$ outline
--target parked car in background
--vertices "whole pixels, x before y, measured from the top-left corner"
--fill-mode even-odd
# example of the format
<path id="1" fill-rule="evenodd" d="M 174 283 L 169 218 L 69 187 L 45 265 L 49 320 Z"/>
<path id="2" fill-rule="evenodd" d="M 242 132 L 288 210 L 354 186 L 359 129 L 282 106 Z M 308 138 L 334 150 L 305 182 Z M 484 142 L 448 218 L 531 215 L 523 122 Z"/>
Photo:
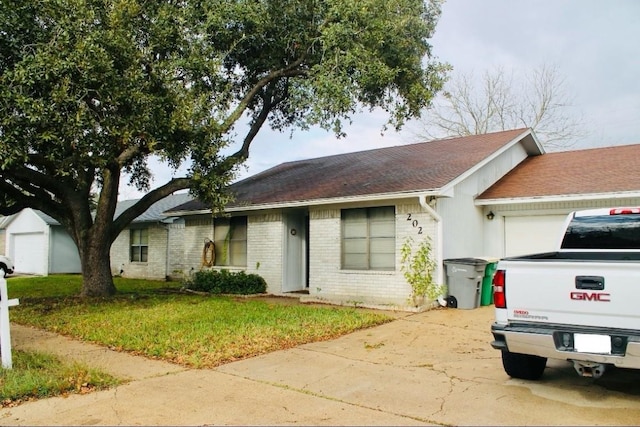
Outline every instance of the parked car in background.
<path id="1" fill-rule="evenodd" d="M 4 272 L 3 277 L 5 277 L 9 274 L 13 274 L 15 267 L 13 261 L 11 258 L 6 256 L 0 255 L 0 267 Z"/>

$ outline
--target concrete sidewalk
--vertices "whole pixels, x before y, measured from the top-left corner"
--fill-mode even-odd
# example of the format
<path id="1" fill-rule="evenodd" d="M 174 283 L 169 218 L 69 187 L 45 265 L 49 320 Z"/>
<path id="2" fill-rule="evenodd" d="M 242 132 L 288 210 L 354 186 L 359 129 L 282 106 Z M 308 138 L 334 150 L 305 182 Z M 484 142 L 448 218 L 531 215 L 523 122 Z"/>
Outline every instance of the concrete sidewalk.
<path id="1" fill-rule="evenodd" d="M 608 383 L 596 383 L 577 376 L 569 364 L 551 361 L 542 382 L 531 382 L 509 379 L 502 370 L 499 353 L 490 347 L 490 325 L 493 313 L 492 306 L 472 310 L 443 309 L 409 315 L 382 326 L 356 332 L 334 340 L 306 345 L 228 364 L 211 370 L 195 370 L 116 352 L 28 328 L 12 326 L 15 348 L 38 349 L 74 358 L 130 380 L 127 384 L 109 390 L 83 395 L 46 399 L 0 410 L 0 425 L 398 425 L 636 425 L 640 417 L 640 376 L 613 372 Z"/>

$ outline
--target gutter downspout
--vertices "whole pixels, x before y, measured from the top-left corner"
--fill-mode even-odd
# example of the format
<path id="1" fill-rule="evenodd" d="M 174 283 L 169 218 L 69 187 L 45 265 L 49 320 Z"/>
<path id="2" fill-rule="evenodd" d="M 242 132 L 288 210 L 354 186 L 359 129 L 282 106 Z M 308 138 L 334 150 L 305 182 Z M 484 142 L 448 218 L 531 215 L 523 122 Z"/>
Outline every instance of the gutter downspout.
<path id="1" fill-rule="evenodd" d="M 436 251 L 437 273 L 436 278 L 438 284 L 444 284 L 443 263 L 443 230 L 442 217 L 428 204 L 426 195 L 420 195 L 418 199 L 420 206 L 433 218 L 436 223 L 436 228 L 437 240 Z M 443 294 L 437 298 L 439 304 L 444 307 L 447 303 Z"/>

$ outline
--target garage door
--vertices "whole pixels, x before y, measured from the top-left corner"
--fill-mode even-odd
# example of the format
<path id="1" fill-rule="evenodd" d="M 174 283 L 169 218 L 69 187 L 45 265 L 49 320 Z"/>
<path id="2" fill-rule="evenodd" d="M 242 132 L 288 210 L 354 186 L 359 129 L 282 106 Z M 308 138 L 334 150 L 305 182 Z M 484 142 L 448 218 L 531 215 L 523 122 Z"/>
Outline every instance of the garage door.
<path id="1" fill-rule="evenodd" d="M 14 249 L 13 253 L 15 268 L 16 272 L 44 275 L 47 275 L 46 248 L 44 241 L 44 233 L 27 233 L 23 234 L 13 234 Z"/>
<path id="2" fill-rule="evenodd" d="M 562 230 L 566 215 L 543 215 L 541 216 L 531 216 L 505 217 L 505 252 L 506 256 L 522 255 L 534 253 L 551 251 L 555 250 L 558 244 L 559 236 Z"/>

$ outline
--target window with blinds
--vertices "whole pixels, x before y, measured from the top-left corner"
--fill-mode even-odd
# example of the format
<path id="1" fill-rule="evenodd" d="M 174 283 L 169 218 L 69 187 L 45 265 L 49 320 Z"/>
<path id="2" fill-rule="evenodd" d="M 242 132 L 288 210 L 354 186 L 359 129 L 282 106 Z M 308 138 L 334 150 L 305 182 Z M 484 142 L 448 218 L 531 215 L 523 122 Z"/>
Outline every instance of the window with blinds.
<path id="1" fill-rule="evenodd" d="M 342 210 L 341 218 L 342 222 L 342 269 L 368 270 L 395 270 L 395 207 L 386 207 L 366 208 Z"/>
<path id="2" fill-rule="evenodd" d="M 215 266 L 231 266 L 246 267 L 247 263 L 247 216 L 238 216 L 240 217 L 222 218 L 215 218 L 214 224 Z"/>

